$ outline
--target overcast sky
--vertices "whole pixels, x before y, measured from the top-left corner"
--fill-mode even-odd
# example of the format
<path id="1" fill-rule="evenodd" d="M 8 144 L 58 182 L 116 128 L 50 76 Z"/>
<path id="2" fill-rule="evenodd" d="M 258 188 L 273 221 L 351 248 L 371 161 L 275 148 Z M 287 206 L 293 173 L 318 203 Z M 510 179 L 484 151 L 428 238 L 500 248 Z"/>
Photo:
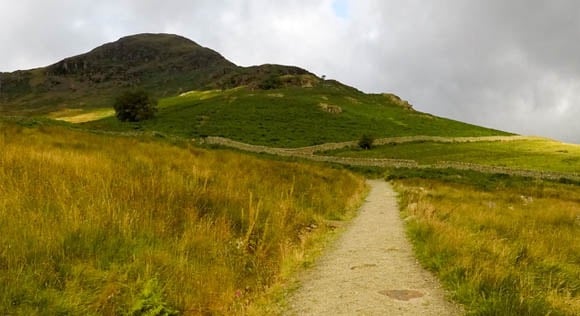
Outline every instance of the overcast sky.
<path id="1" fill-rule="evenodd" d="M 86 52 L 95 47 L 127 35 L 146 32 L 180 34 L 217 51 L 236 64 L 244 66 L 267 63 L 292 64 L 348 84 L 366 92 L 392 92 L 411 102 L 418 110 L 485 126 L 530 135 L 539 135 L 580 144 L 580 0 L 285 0 L 162 0 L 0 0 L 0 71 L 11 71 L 48 65 L 66 57 Z"/>

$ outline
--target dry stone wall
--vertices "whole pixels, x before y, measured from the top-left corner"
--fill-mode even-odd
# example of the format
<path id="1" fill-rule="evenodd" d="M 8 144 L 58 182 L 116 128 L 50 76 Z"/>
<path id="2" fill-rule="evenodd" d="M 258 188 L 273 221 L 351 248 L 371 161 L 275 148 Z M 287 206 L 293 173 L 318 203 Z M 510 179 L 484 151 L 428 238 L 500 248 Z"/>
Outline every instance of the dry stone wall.
<path id="1" fill-rule="evenodd" d="M 460 162 L 442 161 L 435 164 L 427 165 L 420 165 L 416 160 L 396 159 L 366 158 L 334 157 L 336 156 L 313 155 L 316 152 L 344 148 L 350 146 L 356 146 L 356 142 L 329 143 L 320 145 L 298 148 L 279 148 L 248 144 L 221 137 L 215 137 L 211 136 L 199 140 L 199 143 L 224 146 L 255 153 L 263 153 L 288 157 L 296 157 L 315 161 L 335 163 L 339 164 L 357 166 L 367 166 L 401 168 L 428 168 L 445 169 L 449 168 L 463 170 L 472 170 L 484 173 L 495 173 L 546 179 L 554 180 L 565 179 L 576 181 L 580 181 L 580 174 L 574 173 L 567 173 L 549 172 L 502 167 Z M 453 142 L 498 141 L 505 141 L 539 139 L 535 137 L 513 136 L 469 137 L 461 137 L 451 138 L 428 136 L 415 136 L 409 137 L 383 138 L 378 140 L 378 144 L 399 143 L 422 141 Z"/>

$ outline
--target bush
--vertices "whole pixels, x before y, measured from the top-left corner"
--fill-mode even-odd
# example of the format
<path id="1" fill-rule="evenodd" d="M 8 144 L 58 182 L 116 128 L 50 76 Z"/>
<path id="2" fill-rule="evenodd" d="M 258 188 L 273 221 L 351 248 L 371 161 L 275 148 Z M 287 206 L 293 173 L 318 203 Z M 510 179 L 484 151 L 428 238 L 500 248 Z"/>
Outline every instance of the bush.
<path id="1" fill-rule="evenodd" d="M 153 117 L 157 111 L 157 100 L 153 99 L 145 90 L 136 90 L 134 91 L 127 91 L 117 97 L 114 104 L 114 108 L 116 113 L 116 117 L 121 121 L 125 121 L 136 122 L 149 119 Z"/>
<path id="2" fill-rule="evenodd" d="M 282 84 L 279 77 L 274 75 L 271 75 L 260 82 L 258 85 L 258 88 L 264 90 L 268 90 L 280 88 Z"/>
<path id="3" fill-rule="evenodd" d="M 167 305 L 163 298 L 162 290 L 156 279 L 151 279 L 146 282 L 142 291 L 140 294 L 138 299 L 132 308 L 130 315 L 137 316 L 174 316 L 179 314 L 178 312 Z"/>
<path id="4" fill-rule="evenodd" d="M 358 142 L 358 146 L 363 149 L 368 150 L 372 148 L 374 142 L 374 138 L 372 136 L 365 134 L 363 134 L 359 140 Z"/>

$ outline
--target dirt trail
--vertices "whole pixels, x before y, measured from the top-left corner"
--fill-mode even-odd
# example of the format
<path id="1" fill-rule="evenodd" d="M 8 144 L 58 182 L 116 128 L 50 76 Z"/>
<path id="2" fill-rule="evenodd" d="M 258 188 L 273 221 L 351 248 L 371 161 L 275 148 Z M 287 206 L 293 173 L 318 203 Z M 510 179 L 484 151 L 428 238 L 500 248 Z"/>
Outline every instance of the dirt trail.
<path id="1" fill-rule="evenodd" d="M 369 181 L 371 191 L 357 216 L 332 248 L 322 257 L 314 268 L 303 275 L 301 288 L 290 298 L 288 315 L 418 315 L 422 316 L 433 315 L 461 315 L 460 309 L 447 301 L 444 297 L 444 293 L 432 275 L 420 267 L 413 255 L 411 246 L 405 237 L 403 223 L 399 216 L 396 195 L 388 183 L 381 181 Z"/>

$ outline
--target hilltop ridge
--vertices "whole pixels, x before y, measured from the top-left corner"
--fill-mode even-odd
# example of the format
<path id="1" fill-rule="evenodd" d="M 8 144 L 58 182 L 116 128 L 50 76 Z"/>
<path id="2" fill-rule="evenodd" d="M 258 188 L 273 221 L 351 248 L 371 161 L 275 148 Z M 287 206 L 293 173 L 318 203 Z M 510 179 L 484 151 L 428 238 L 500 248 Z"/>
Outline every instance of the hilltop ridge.
<path id="1" fill-rule="evenodd" d="M 158 76 L 183 73 L 197 74 L 196 84 L 200 85 L 205 83 L 211 78 L 232 70 L 237 66 L 213 50 L 201 46 L 193 41 L 177 35 L 165 34 L 139 34 L 121 38 L 117 41 L 105 44 L 94 49 L 87 53 L 65 59 L 47 67 L 46 71 L 48 76 L 77 76 L 80 81 L 86 81 L 92 84 L 106 83 L 112 85 L 116 83 L 129 84 L 137 84 L 147 81 L 153 74 Z"/>
<path id="2" fill-rule="evenodd" d="M 299 67 L 268 64 L 248 67 L 237 66 L 217 52 L 179 35 L 144 33 L 123 37 L 116 41 L 99 46 L 86 53 L 64 59 L 46 67 L 0 74 L 0 112 L 33 113 L 46 113 L 59 108 L 70 107 L 81 108 L 99 106 L 110 101 L 119 90 L 138 86 L 147 89 L 157 96 L 162 97 L 176 95 L 185 91 L 196 90 L 232 88 L 242 85 L 263 89 L 273 88 L 279 86 L 301 86 L 311 84 L 319 80 L 315 75 Z M 282 76 L 288 76 L 285 80 L 278 80 Z"/>

